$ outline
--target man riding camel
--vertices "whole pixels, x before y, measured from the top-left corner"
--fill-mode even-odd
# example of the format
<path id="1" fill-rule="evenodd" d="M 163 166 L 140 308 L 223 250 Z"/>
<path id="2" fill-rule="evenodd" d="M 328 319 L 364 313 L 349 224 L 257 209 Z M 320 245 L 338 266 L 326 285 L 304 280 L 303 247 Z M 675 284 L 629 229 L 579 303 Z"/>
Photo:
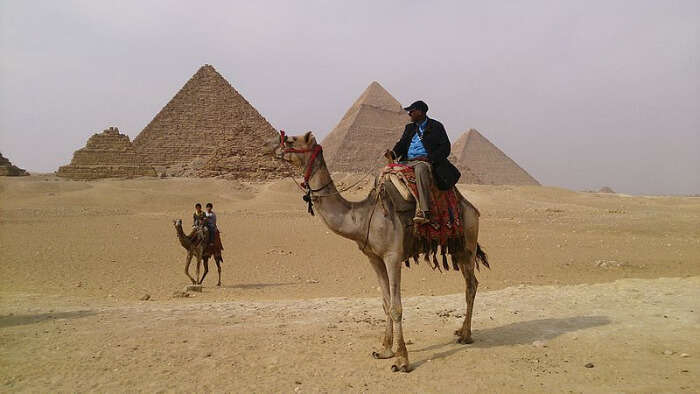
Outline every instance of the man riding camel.
<path id="1" fill-rule="evenodd" d="M 193 227 L 201 226 L 205 224 L 204 223 L 206 215 L 204 211 L 203 212 L 201 203 L 196 203 L 195 206 L 195 210 L 193 214 Z"/>
<path id="2" fill-rule="evenodd" d="M 218 230 L 217 224 L 216 215 L 213 210 L 213 203 L 207 203 L 206 206 L 205 218 L 204 223 L 208 230 L 208 242 L 209 246 L 213 246 L 215 239 L 215 235 Z"/>
<path id="3" fill-rule="evenodd" d="M 401 164 L 413 167 L 415 174 L 418 196 L 416 214 L 413 220 L 416 224 L 424 224 L 430 222 L 431 190 L 433 179 L 440 190 L 448 190 L 455 185 L 461 174 L 447 159 L 451 150 L 451 145 L 443 125 L 438 121 L 427 117 L 428 105 L 424 102 L 419 100 L 405 108 L 412 122 L 406 125 L 403 134 L 392 150 L 386 150 L 385 155 L 388 159 L 397 160 Z"/>

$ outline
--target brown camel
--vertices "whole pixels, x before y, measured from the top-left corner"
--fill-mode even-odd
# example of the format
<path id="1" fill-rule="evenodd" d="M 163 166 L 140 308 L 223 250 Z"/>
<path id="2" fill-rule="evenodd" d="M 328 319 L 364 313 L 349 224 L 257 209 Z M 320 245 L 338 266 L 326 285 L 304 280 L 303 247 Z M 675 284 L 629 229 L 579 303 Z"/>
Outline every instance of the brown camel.
<path id="1" fill-rule="evenodd" d="M 377 184 L 365 200 L 358 202 L 347 201 L 339 193 L 326 166 L 321 149 L 312 133 L 299 136 L 286 136 L 282 133 L 279 139 L 265 145 L 266 150 L 279 159 L 285 160 L 304 170 L 304 175 L 310 199 L 326 225 L 336 234 L 355 241 L 366 256 L 377 276 L 383 294 L 383 306 L 386 316 L 386 326 L 381 349 L 371 354 L 376 359 L 397 358 L 392 371 L 408 372 L 410 368 L 407 349 L 404 341 L 402 321 L 401 282 L 402 262 L 418 254 L 411 224 L 413 211 L 399 212 L 389 198 L 383 198 Z M 464 322 L 455 332 L 459 343 L 465 344 L 472 343 L 471 321 L 475 296 L 478 284 L 474 270 L 480 260 L 488 268 L 487 258 L 477 242 L 479 212 L 460 195 L 465 235 L 464 247 L 452 252 L 453 262 L 462 273 L 466 283 L 466 310 Z M 397 342 L 397 351 L 392 350 L 395 337 Z M 384 208 L 376 209 L 379 202 Z"/>
<path id="2" fill-rule="evenodd" d="M 223 248 L 220 237 L 220 233 L 218 230 L 215 235 L 215 242 L 212 244 L 210 244 L 205 247 L 202 255 L 202 259 L 204 267 L 204 271 L 201 278 L 199 283 L 201 284 L 209 271 L 208 266 L 208 261 L 212 256 L 217 266 L 218 274 L 218 279 L 217 286 L 221 286 L 221 264 L 223 261 L 222 253 Z"/>
<path id="3" fill-rule="evenodd" d="M 221 255 L 222 246 L 217 234 L 217 239 L 214 246 L 207 246 L 208 232 L 206 226 L 198 226 L 194 228 L 190 235 L 185 235 L 182 226 L 182 220 L 178 219 L 173 221 L 180 244 L 188 251 L 186 259 L 185 273 L 192 283 L 201 285 L 208 272 L 208 259 L 213 256 L 218 268 L 218 282 L 217 286 L 221 286 L 221 267 L 220 263 L 224 261 Z M 189 272 L 189 266 L 193 257 L 197 260 L 196 271 L 196 279 L 191 276 Z M 204 272 L 200 280 L 200 268 L 202 261 L 204 264 Z"/>

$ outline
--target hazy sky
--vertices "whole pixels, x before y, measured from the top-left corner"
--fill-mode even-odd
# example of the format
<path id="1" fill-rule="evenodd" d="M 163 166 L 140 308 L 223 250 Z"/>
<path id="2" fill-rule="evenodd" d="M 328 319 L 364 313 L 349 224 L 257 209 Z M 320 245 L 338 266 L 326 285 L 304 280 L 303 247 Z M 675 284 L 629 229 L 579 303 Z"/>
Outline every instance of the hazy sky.
<path id="1" fill-rule="evenodd" d="M 700 119 L 699 41 L 700 1 L 421 1 L 231 1 L 213 2 L 169 1 L 0 1 L 0 151 L 17 165 L 34 171 L 52 171 L 71 160 L 73 151 L 83 146 L 90 135 L 114 124 L 133 139 L 203 63 L 211 64 L 277 128 L 293 131 L 313 130 L 320 138 L 327 134 L 371 81 L 377 80 L 403 104 L 421 98 L 431 106 L 429 115 L 443 122 L 452 140 L 469 128 L 476 128 L 542 183 L 580 190 L 608 185 L 620 193 L 700 193 Z"/>

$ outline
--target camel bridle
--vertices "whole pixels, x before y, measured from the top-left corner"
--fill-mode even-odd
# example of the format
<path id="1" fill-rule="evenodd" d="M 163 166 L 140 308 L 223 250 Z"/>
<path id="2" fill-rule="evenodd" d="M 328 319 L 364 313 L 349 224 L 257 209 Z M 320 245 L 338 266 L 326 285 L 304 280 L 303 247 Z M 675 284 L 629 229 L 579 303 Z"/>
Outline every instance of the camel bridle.
<path id="1" fill-rule="evenodd" d="M 312 194 L 319 192 L 329 186 L 332 182 L 332 180 L 323 186 L 317 189 L 312 189 L 309 184 L 309 181 L 315 172 L 314 169 L 316 160 L 323 150 L 321 144 L 315 143 L 309 148 L 301 149 L 286 147 L 287 137 L 284 130 L 280 130 L 280 142 L 279 147 L 282 155 L 279 158 L 284 160 L 284 154 L 291 153 L 312 153 L 306 164 L 304 172 L 303 182 L 300 184 L 292 177 L 290 177 L 304 193 L 303 199 L 307 204 L 307 210 L 310 215 L 315 216 L 313 209 Z M 317 195 L 316 197 L 325 197 L 322 195 Z"/>

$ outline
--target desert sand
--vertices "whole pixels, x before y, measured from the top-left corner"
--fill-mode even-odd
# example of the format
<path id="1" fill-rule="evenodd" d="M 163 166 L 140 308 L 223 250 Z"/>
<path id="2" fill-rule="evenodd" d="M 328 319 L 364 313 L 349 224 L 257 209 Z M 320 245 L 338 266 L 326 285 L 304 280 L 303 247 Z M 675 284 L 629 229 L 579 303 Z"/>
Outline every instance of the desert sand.
<path id="1" fill-rule="evenodd" d="M 2 391 L 121 392 L 125 391 L 382 392 L 568 391 L 577 392 L 697 392 L 700 388 L 700 198 L 631 196 L 619 194 L 575 192 L 551 187 L 459 185 L 462 192 L 482 211 L 480 239 L 493 268 L 478 273 L 480 284 L 475 307 L 473 345 L 457 345 L 452 335 L 464 314 L 464 284 L 460 273 L 432 271 L 426 264 L 412 265 L 403 275 L 405 329 L 413 370 L 410 374 L 390 373 L 391 360 L 374 360 L 369 355 L 379 344 L 383 330 L 383 314 L 374 274 L 355 244 L 331 233 L 319 219 L 307 215 L 299 192 L 290 180 L 253 184 L 213 179 L 143 179 L 82 182 L 37 175 L 0 181 L 0 387 Z M 171 220 L 182 217 L 188 227 L 194 202 L 214 202 L 224 245 L 223 287 L 215 287 L 216 275 L 207 277 L 203 292 L 187 298 L 172 296 L 188 283 L 183 271 L 185 252 L 178 243 Z M 357 200 L 367 193 L 368 185 L 348 195 Z M 138 300 L 147 293 L 150 301 Z"/>

